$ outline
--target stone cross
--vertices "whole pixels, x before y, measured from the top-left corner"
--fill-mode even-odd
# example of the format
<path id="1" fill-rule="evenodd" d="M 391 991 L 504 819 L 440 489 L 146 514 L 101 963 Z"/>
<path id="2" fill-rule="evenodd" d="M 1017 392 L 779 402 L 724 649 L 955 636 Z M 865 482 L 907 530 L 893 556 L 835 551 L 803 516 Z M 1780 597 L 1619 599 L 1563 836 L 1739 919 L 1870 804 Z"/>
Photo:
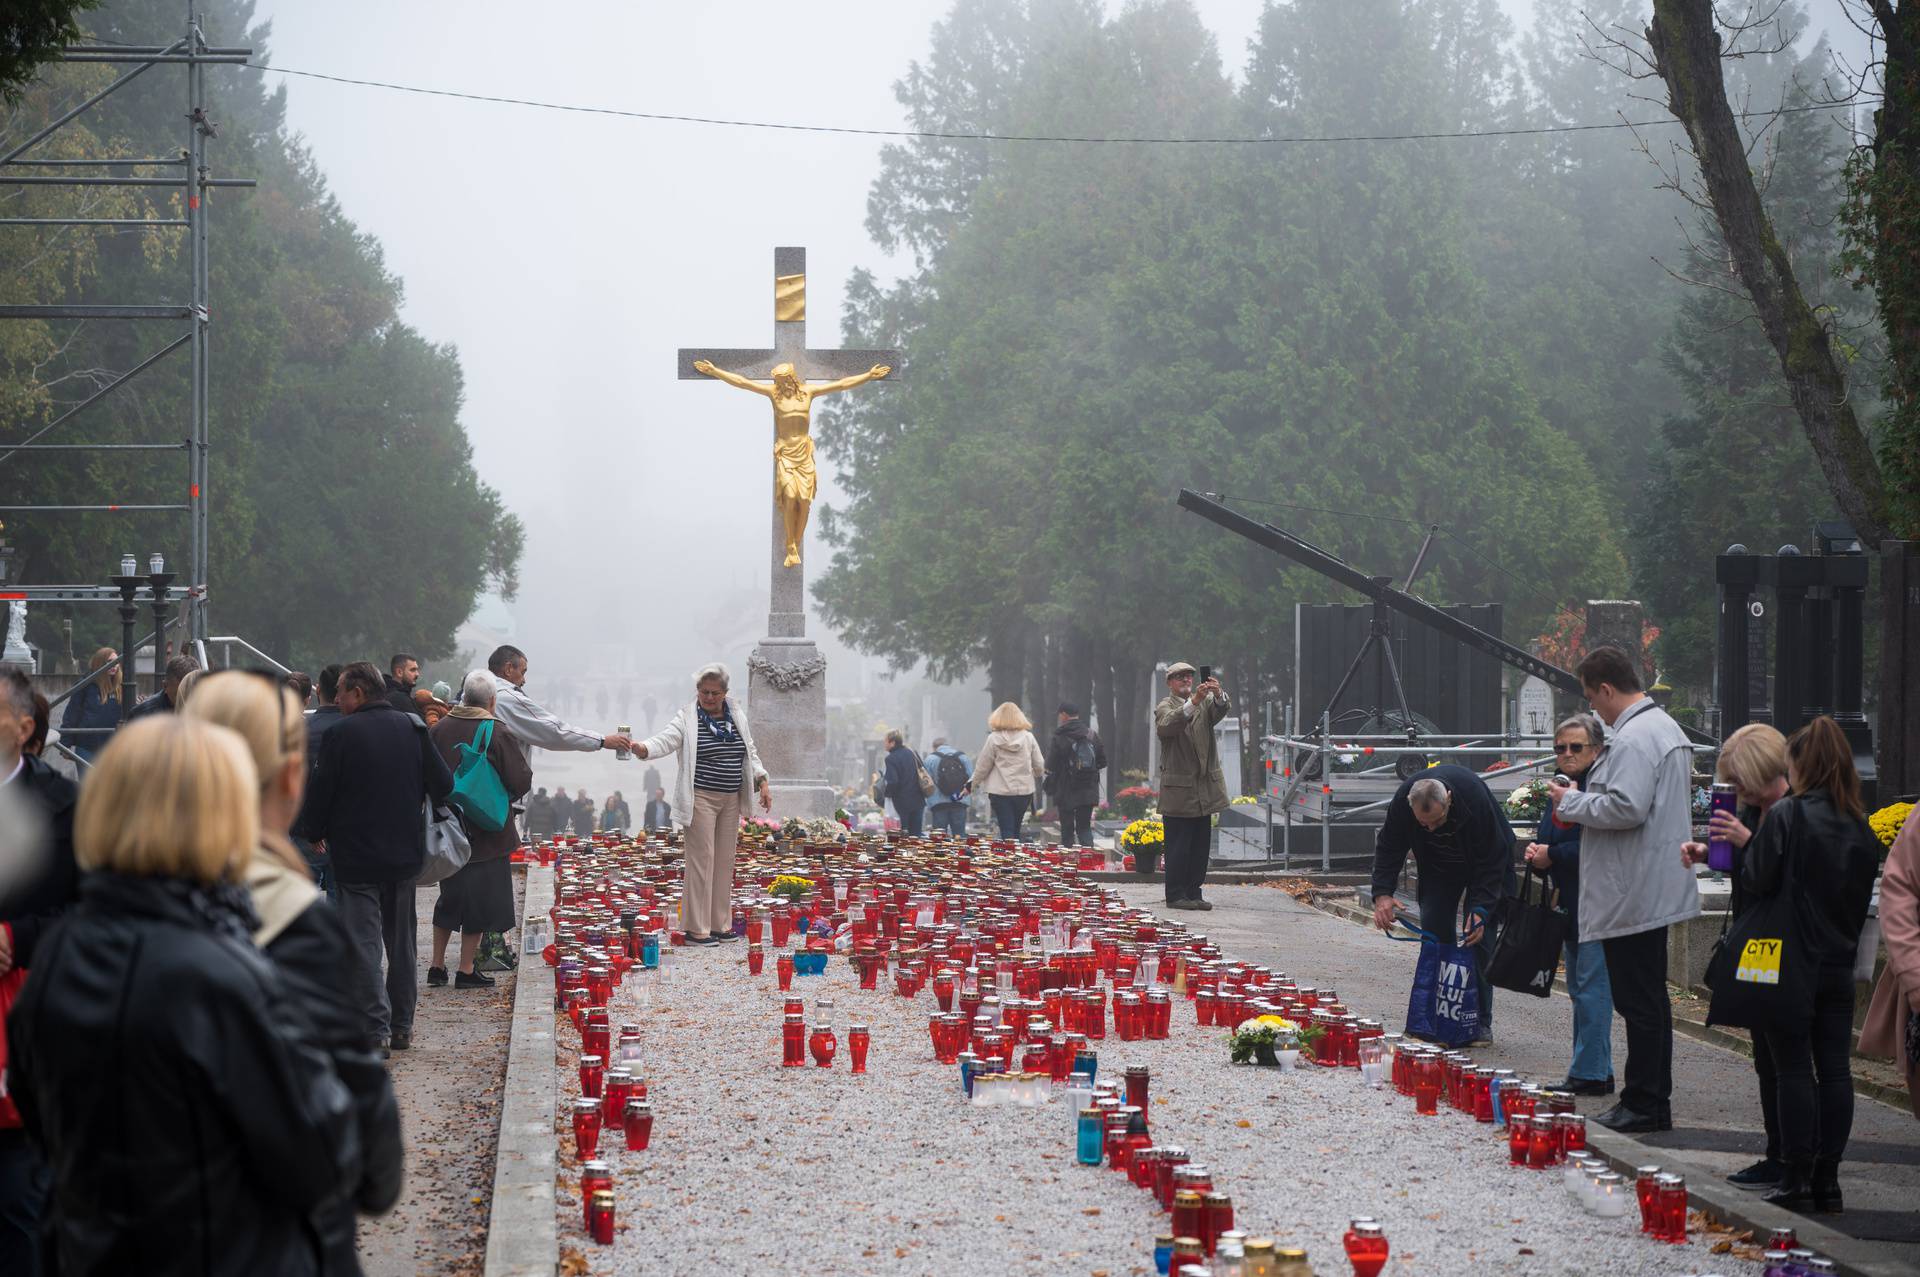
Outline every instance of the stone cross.
<path id="1" fill-rule="evenodd" d="M 768 634 L 748 657 L 748 702 L 757 749 L 772 778 L 773 816 L 827 817 L 833 810 L 837 791 L 827 782 L 826 751 L 825 659 L 805 632 L 804 566 L 785 567 L 785 528 L 775 486 L 770 484 L 771 529 L 770 546 L 771 582 Z M 677 353 L 680 380 L 706 380 L 694 365 L 700 359 L 754 381 L 767 382 L 776 364 L 791 363 L 801 381 L 822 382 L 862 374 L 879 363 L 892 366 L 891 380 L 900 376 L 901 352 L 891 350 L 809 349 L 806 343 L 805 249 L 783 246 L 774 250 L 774 346 L 768 349 L 682 349 Z"/>
<path id="2" fill-rule="evenodd" d="M 708 380 L 694 366 L 700 359 L 758 381 L 768 381 L 776 364 L 791 363 L 802 381 L 826 381 L 862 373 L 878 363 L 892 366 L 891 380 L 898 380 L 902 374 L 899 350 L 809 349 L 806 343 L 806 250 L 801 247 L 776 247 L 774 254 L 774 346 L 765 349 L 681 348 L 678 352 L 679 380 Z M 805 634 L 804 566 L 784 567 L 783 525 L 776 500 L 771 523 L 771 594 L 768 635 L 774 637 L 799 637 Z"/>

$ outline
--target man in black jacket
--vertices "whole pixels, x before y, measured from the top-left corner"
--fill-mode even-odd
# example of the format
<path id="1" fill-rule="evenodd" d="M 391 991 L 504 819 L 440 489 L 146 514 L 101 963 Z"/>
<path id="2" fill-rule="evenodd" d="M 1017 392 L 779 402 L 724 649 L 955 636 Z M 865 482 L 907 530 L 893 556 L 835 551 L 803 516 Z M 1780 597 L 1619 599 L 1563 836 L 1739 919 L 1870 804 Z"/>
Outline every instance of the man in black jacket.
<path id="1" fill-rule="evenodd" d="M 362 962 L 363 998 L 370 1037 L 395 1049 L 409 1049 L 417 994 L 415 885 L 425 857 L 425 799 L 443 802 L 451 792 L 453 778 L 417 716 L 399 713 L 385 697 L 383 679 L 371 663 L 357 662 L 342 672 L 336 701 L 343 718 L 324 735 L 310 793 L 301 814 L 297 832 L 313 841 L 325 840 L 340 893 L 340 907 Z M 383 953 L 388 967 L 381 979 Z"/>
<path id="2" fill-rule="evenodd" d="M 419 710 L 414 700 L 413 694 L 419 675 L 419 663 L 417 658 L 410 653 L 396 653 L 390 658 L 389 673 L 383 680 L 384 695 L 392 706 L 404 714 L 418 714 Z"/>
<path id="3" fill-rule="evenodd" d="M 9 834 L 19 834 L 28 814 L 41 817 L 44 828 L 40 846 L 0 846 L 0 989 L 16 994 L 42 934 L 62 910 L 77 898 L 78 878 L 71 839 L 78 788 L 39 759 L 21 752 L 35 725 L 33 688 L 26 674 L 13 665 L 0 665 L 0 790 L 27 810 L 18 816 L 0 812 L 0 829 L 12 824 Z M 48 1171 L 31 1145 L 11 1100 L 0 1089 L 0 1273 L 35 1273 L 40 1217 L 47 1189 Z"/>
<path id="4" fill-rule="evenodd" d="M 157 713 L 169 713 L 176 710 L 180 687 L 186 676 L 199 668 L 197 660 L 191 656 L 179 655 L 170 658 L 165 667 L 162 692 L 142 700 L 127 712 L 126 722 Z"/>
<path id="5" fill-rule="evenodd" d="M 1480 1028 L 1471 1046 L 1491 1043 L 1493 994 L 1485 969 L 1492 950 L 1497 906 L 1512 890 L 1517 842 L 1510 821 L 1480 776 L 1466 767 L 1447 764 L 1429 768 L 1401 785 L 1390 802 L 1378 836 L 1371 884 L 1375 923 L 1383 932 L 1391 928 L 1396 908 L 1394 893 L 1409 850 L 1414 854 L 1418 875 L 1416 894 L 1421 928 L 1446 945 L 1456 943 L 1456 915 L 1465 913 L 1465 929 L 1459 943 L 1475 951 Z"/>
<path id="6" fill-rule="evenodd" d="M 1061 819 L 1061 845 L 1092 847 L 1091 818 L 1100 796 L 1100 772 L 1108 765 L 1101 738 L 1082 720 L 1078 706 L 1064 702 L 1058 706 L 1057 728 L 1051 740 L 1046 760 L 1046 786 L 1052 794 Z"/>

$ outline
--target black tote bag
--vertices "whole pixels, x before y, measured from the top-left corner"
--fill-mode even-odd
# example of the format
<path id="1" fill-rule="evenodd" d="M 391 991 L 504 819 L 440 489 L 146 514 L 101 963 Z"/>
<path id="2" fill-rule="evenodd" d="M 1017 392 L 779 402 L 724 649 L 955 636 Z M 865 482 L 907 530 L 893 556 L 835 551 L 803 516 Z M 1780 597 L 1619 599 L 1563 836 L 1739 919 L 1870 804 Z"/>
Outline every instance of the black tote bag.
<path id="1" fill-rule="evenodd" d="M 1706 981 L 1712 994 L 1706 1023 L 1761 1030 L 1803 1027 L 1812 1019 L 1816 962 L 1809 953 L 1800 919 L 1797 885 L 1799 865 L 1804 854 L 1797 836 L 1800 823 L 1799 802 L 1789 799 L 1789 831 L 1783 851 L 1780 879 L 1773 893 L 1749 903 L 1723 934 L 1709 960 Z"/>
<path id="2" fill-rule="evenodd" d="M 1553 903 L 1555 897 L 1545 874 L 1539 874 L 1539 899 L 1533 900 L 1529 891 L 1537 874 L 1530 868 L 1522 881 L 1519 895 L 1502 901 L 1498 912 L 1501 924 L 1487 968 L 1487 978 L 1492 985 L 1518 993 L 1549 998 L 1568 932 L 1570 918 Z"/>

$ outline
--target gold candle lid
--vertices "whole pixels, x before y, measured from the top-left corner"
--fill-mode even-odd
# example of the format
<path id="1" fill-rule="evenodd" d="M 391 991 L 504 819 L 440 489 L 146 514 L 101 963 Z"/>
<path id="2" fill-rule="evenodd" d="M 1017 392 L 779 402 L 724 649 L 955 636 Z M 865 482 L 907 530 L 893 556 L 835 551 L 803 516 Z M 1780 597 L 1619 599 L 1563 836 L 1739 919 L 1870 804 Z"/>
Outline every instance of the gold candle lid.
<path id="1" fill-rule="evenodd" d="M 1276 1246 L 1274 1239 L 1265 1237 L 1249 1238 L 1244 1244 L 1244 1250 L 1249 1255 L 1257 1253 L 1266 1253 L 1274 1251 Z"/>

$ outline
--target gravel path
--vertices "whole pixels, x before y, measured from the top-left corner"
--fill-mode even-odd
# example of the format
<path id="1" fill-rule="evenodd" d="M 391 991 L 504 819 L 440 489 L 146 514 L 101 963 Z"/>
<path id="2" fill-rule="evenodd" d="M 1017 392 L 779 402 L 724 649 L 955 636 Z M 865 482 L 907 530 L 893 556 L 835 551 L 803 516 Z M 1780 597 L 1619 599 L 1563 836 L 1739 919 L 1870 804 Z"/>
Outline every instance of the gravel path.
<path id="1" fill-rule="evenodd" d="M 672 980 L 652 989 L 632 977 L 615 997 L 612 1018 L 643 1023 L 656 1125 L 650 1150 L 628 1153 L 617 1138 L 601 1146 L 614 1168 L 621 1232 L 610 1250 L 584 1237 L 570 1131 L 561 1129 L 560 1238 L 592 1273 L 647 1274 L 705 1269 L 842 1273 L 1150 1274 L 1153 1239 L 1166 1222 L 1149 1197 L 1109 1170 L 1076 1166 L 1064 1107 L 975 1109 L 963 1103 L 955 1070 L 933 1062 L 926 1029 L 931 991 L 912 1002 L 857 989 L 850 966 L 836 958 L 824 977 L 794 980 L 812 1015 L 817 998 L 830 996 L 842 1051 L 831 1070 L 779 1068 L 780 1009 L 770 954 L 765 976 L 748 976 L 741 945 L 680 952 Z M 1511 1169 L 1493 1131 L 1453 1112 L 1419 1119 L 1408 1100 L 1362 1087 L 1356 1071 L 1310 1069 L 1292 1074 L 1227 1064 L 1223 1031 L 1196 1026 L 1192 1002 L 1177 1000 L 1171 1042 L 1099 1043 L 1102 1075 L 1139 1063 L 1152 1069 L 1155 1134 L 1186 1146 L 1233 1199 L 1240 1228 L 1307 1249 L 1320 1274 L 1347 1272 L 1339 1238 L 1353 1214 L 1378 1216 L 1394 1249 L 1387 1273 L 1758 1273 L 1758 1266 L 1639 1238 L 1636 1221 L 1598 1221 L 1577 1209 L 1554 1174 Z M 870 1074 L 856 1078 L 845 1069 L 845 1025 L 856 1018 L 873 1026 Z M 577 1034 L 560 1022 L 561 1110 L 576 1091 Z"/>
<path id="2" fill-rule="evenodd" d="M 431 912 L 439 891 L 437 885 L 418 890 L 420 993 L 411 1050 L 393 1053 L 389 1066 L 401 1114 L 406 1150 L 404 1194 L 392 1212 L 378 1218 L 360 1218 L 359 1252 L 366 1277 L 410 1277 L 423 1273 L 454 1275 L 479 1273 L 484 1257 L 511 1018 L 514 973 L 498 974 L 494 990 L 427 988 L 424 972 L 431 953 Z M 515 874 L 516 903 L 520 894 L 520 876 Z"/>

